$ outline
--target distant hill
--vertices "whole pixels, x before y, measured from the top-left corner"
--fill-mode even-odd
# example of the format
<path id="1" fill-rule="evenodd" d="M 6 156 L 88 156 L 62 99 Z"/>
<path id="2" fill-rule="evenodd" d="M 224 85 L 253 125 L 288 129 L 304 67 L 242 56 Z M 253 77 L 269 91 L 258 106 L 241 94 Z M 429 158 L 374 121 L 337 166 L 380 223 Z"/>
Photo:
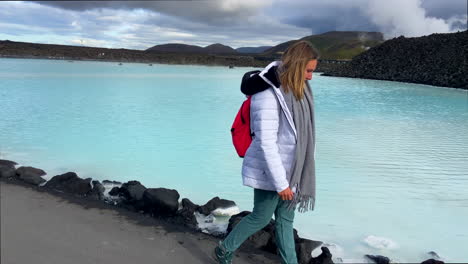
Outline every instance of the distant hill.
<path id="1" fill-rule="evenodd" d="M 440 34 L 434 34 L 427 36 L 412 38 L 406 38 L 402 36 L 387 41 L 353 58 L 352 61 L 339 67 L 325 71 L 324 75 L 333 76 L 374 79 L 394 81 L 408 82 L 450 87 L 468 89 L 468 30 L 463 32 Z"/>
<path id="2" fill-rule="evenodd" d="M 267 50 L 262 54 L 266 56 L 275 56 L 279 57 L 290 45 L 300 40 L 305 40 L 309 41 L 319 50 L 322 59 L 349 60 L 372 47 L 376 46 L 384 42 L 383 34 L 379 32 L 344 31 L 330 31 L 322 34 L 307 36 L 297 40 L 293 40 L 282 43 Z"/>
<path id="3" fill-rule="evenodd" d="M 234 49 L 228 46 L 217 43 L 215 44 L 214 44 L 207 46 L 204 48 L 202 49 L 206 52 L 204 53 L 222 54 L 234 54 L 238 52 Z"/>
<path id="4" fill-rule="evenodd" d="M 150 52 L 169 52 L 173 53 L 192 54 L 192 53 L 197 54 L 234 54 L 238 53 L 236 50 L 228 46 L 217 43 L 204 47 L 193 45 L 182 44 L 176 43 L 157 45 L 146 50 Z"/>
<path id="5" fill-rule="evenodd" d="M 264 67 L 269 61 L 256 58 L 250 55 L 236 54 L 216 54 L 194 53 L 154 52 L 149 52 L 144 50 L 114 49 L 96 47 L 74 46 L 67 45 L 45 44 L 21 42 L 10 41 L 8 40 L 4 41 L 0 40 L 0 58 L 53 59 L 75 61 L 73 60 L 80 60 L 107 61 L 124 63 L 127 62 L 136 62 L 152 64 L 152 63 L 175 64 L 214 65 L 249 67 Z M 216 50 L 219 46 L 209 47 Z M 185 45 L 184 48 L 189 45 Z"/>
<path id="6" fill-rule="evenodd" d="M 171 52 L 180 53 L 203 53 L 203 48 L 195 45 L 191 45 L 175 43 L 170 43 L 168 44 L 157 45 L 148 49 L 145 51 Z"/>
<path id="7" fill-rule="evenodd" d="M 261 53 L 267 50 L 268 49 L 274 47 L 272 46 L 261 46 L 259 47 L 242 47 L 235 49 L 238 51 L 236 52 L 245 53 Z"/>
<path id="8" fill-rule="evenodd" d="M 308 36 L 299 39 L 310 41 L 320 52 L 322 59 L 341 60 L 349 60 L 366 50 L 379 44 L 384 41 L 382 33 L 378 32 L 346 31 L 332 31 L 321 34 Z M 254 54 L 268 58 L 279 58 L 289 45 L 299 40 L 291 40 L 275 46 L 245 47 L 234 49 L 228 46 L 218 43 L 203 47 L 192 45 L 174 43 L 158 45 L 145 50 L 151 52 L 166 53 L 164 52 L 186 54 Z"/>

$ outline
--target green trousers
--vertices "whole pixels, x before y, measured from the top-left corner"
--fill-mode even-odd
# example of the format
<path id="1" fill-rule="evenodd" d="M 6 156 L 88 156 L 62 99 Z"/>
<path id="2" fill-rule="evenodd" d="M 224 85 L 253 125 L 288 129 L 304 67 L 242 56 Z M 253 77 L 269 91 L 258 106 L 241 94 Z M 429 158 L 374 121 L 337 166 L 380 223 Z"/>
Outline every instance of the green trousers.
<path id="1" fill-rule="evenodd" d="M 275 219 L 276 241 L 283 264 L 298 264 L 297 259 L 293 231 L 294 210 L 287 210 L 288 203 L 280 198 L 277 192 L 257 189 L 254 189 L 254 205 L 253 212 L 242 219 L 234 228 L 224 240 L 222 244 L 226 250 L 233 252 L 250 236 L 260 230 L 268 224 L 274 213 Z"/>

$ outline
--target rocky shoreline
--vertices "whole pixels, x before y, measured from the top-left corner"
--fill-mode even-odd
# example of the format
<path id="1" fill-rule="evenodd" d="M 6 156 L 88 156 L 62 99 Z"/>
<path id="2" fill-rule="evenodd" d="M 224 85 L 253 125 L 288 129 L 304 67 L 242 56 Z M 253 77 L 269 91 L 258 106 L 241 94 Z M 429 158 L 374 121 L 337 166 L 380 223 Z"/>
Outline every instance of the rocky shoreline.
<path id="1" fill-rule="evenodd" d="M 346 77 L 383 80 L 414 83 L 455 88 L 468 89 L 468 30 L 463 32 L 442 34 L 433 34 L 428 36 L 411 38 L 400 37 L 385 41 L 385 42 L 364 52 L 353 58 L 351 62 L 332 69 L 326 70 L 322 76 Z"/>
<path id="2" fill-rule="evenodd" d="M 203 205 L 195 204 L 185 197 L 179 202 L 180 196 L 177 190 L 162 188 L 147 188 L 137 181 L 131 181 L 124 183 L 106 180 L 102 182 L 89 178 L 83 179 L 73 172 L 69 172 L 55 176 L 47 181 L 42 177 L 47 173 L 41 169 L 27 166 L 17 167 L 17 162 L 6 160 L 0 160 L 0 181 L 23 185 L 28 185 L 39 190 L 48 192 L 55 195 L 67 194 L 84 201 L 102 202 L 117 208 L 139 213 L 174 224 L 182 226 L 195 233 L 202 233 L 196 215 L 211 216 L 221 214 L 220 209 L 236 207 L 236 202 L 215 197 Z M 295 229 L 294 234 L 299 264 L 333 264 L 332 255 L 324 242 L 316 241 L 299 237 Z M 249 246 L 255 249 L 269 253 L 277 254 L 277 249 L 275 235 L 275 223 L 273 218 L 268 225 L 248 239 Z M 210 234 L 218 238 L 224 237 L 244 217 L 251 212 L 244 211 L 230 216 L 229 223 L 226 233 L 222 232 Z M 390 263 L 390 259 L 384 256 L 364 255 L 368 260 L 380 264 Z M 433 252 L 434 258 L 421 262 L 425 264 L 439 264 L 445 263 L 437 259 L 437 254 Z M 312 251 L 320 247 L 321 254 L 316 257 L 312 257 Z M 106 191 L 105 185 L 114 186 L 110 191 Z"/>

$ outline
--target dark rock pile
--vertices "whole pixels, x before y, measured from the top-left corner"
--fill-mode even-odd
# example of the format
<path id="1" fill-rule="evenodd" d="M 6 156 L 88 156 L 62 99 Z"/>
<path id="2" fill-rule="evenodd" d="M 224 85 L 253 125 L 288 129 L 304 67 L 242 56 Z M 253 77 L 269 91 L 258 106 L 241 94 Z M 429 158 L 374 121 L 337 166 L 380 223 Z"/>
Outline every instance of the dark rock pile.
<path id="1" fill-rule="evenodd" d="M 40 184 L 45 182 L 45 180 L 41 177 L 47 174 L 42 170 L 37 168 L 31 167 L 21 167 L 16 170 L 16 174 L 18 178 L 28 183 L 35 185 L 40 185 Z"/>
<path id="2" fill-rule="evenodd" d="M 365 255 L 368 259 L 372 260 L 374 263 L 379 264 L 388 264 L 390 263 L 390 259 L 387 257 L 379 255 L 373 256 L 375 255 Z"/>
<path id="3" fill-rule="evenodd" d="M 12 161 L 4 160 L 0 160 L 0 178 L 10 178 L 15 176 L 16 172 L 15 165 L 16 167 L 17 163 Z"/>
<path id="4" fill-rule="evenodd" d="M 402 36 L 387 41 L 353 58 L 351 62 L 342 65 L 325 71 L 323 75 L 328 76 L 348 77 L 407 82 L 439 86 L 468 89 L 468 30 L 463 32 L 442 34 L 433 34 L 428 36 L 412 38 L 406 38 Z"/>
<path id="5" fill-rule="evenodd" d="M 110 198 L 104 196 L 105 188 L 100 182 L 90 178 L 82 179 L 74 171 L 54 176 L 48 182 L 41 177 L 47 174 L 42 170 L 32 167 L 22 167 L 16 168 L 17 162 L 5 160 L 0 160 L 0 180 L 19 181 L 36 186 L 40 186 L 51 193 L 60 192 L 80 197 L 84 199 L 101 200 L 134 211 L 140 212 L 188 227 L 193 230 L 199 230 L 195 214 L 212 215 L 216 209 L 236 206 L 235 202 L 215 197 L 210 200 L 204 205 L 200 206 L 185 198 L 179 203 L 180 194 L 175 190 L 163 188 L 147 188 L 137 181 L 130 181 L 122 184 L 118 182 L 105 180 L 103 184 L 116 184 L 121 186 L 115 187 L 109 192 Z M 320 241 L 315 241 L 299 237 L 296 229 L 294 229 L 294 238 L 299 264 L 333 264 L 332 255 L 327 247 Z M 253 235 L 248 240 L 252 247 L 278 255 L 275 234 L 275 222 L 273 218 L 264 228 Z M 243 217 L 247 216 L 250 212 L 244 211 L 236 215 L 231 216 L 227 230 L 227 234 L 240 222 Z M 370 260 L 380 264 L 389 263 L 389 259 L 383 256 L 366 255 Z M 316 257 L 312 257 L 312 251 L 321 246 L 322 253 Z M 442 261 L 429 259 L 422 263 L 442 264 Z M 435 252 L 430 252 L 430 256 L 439 257 Z"/>
<path id="6" fill-rule="evenodd" d="M 299 237 L 296 229 L 294 229 L 294 238 L 296 246 L 296 251 L 299 263 L 332 263 L 332 256 L 327 247 L 322 247 L 322 254 L 316 258 L 312 258 L 312 251 L 322 245 L 324 242 L 305 239 Z M 275 220 L 272 219 L 263 229 L 257 232 L 250 237 L 248 239 L 253 247 L 259 249 L 267 251 L 278 255 L 275 232 Z M 227 233 L 230 233 L 235 226 L 242 220 L 242 218 L 250 214 L 250 211 L 244 211 L 236 215 L 234 215 L 230 218 Z M 323 261 L 316 262 L 319 257 Z"/>
<path id="7" fill-rule="evenodd" d="M 60 175 L 55 176 L 48 181 L 43 187 L 67 193 L 74 194 L 82 196 L 85 196 L 92 191 L 92 187 L 91 183 L 92 179 L 91 178 L 83 179 L 79 177 L 76 173 L 72 172 L 67 172 L 67 173 Z"/>

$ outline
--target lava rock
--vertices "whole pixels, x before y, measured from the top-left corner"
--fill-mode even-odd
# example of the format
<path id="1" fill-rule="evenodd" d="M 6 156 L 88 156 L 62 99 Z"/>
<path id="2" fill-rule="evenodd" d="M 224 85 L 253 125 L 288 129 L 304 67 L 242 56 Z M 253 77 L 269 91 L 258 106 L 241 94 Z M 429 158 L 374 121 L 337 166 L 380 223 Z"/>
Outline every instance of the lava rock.
<path id="1" fill-rule="evenodd" d="M 314 258 L 312 257 L 308 264 L 333 264 L 332 255 L 327 247 L 321 247 L 322 253 L 318 256 Z"/>
<path id="2" fill-rule="evenodd" d="M 388 264 L 390 263 L 390 259 L 387 257 L 379 255 L 364 255 L 368 258 L 374 262 L 374 263 L 379 264 Z"/>
<path id="3" fill-rule="evenodd" d="M 119 195 L 126 199 L 129 202 L 134 202 L 142 200 L 143 196 L 143 194 L 146 190 L 146 186 L 145 188 L 139 181 L 130 181 L 126 183 L 125 183 L 120 187 L 119 191 Z"/>
<path id="4" fill-rule="evenodd" d="M 120 187 L 114 187 L 109 191 L 109 195 L 114 196 L 118 196 L 120 192 Z"/>
<path id="5" fill-rule="evenodd" d="M 96 181 L 92 181 L 93 188 L 87 196 L 93 199 L 98 200 L 103 200 L 104 198 L 104 193 L 105 189 L 104 187 L 99 181 L 95 180 Z"/>
<path id="6" fill-rule="evenodd" d="M 1 160 L 0 158 L 0 178 L 10 178 L 16 176 L 16 172 L 15 165 L 17 165 L 17 163 L 13 161 L 5 160 Z"/>
<path id="7" fill-rule="evenodd" d="M 177 211 L 175 219 L 176 222 L 184 225 L 192 229 L 198 229 L 198 223 L 195 216 L 195 212 L 199 207 L 199 205 L 197 205 L 192 202 L 187 198 L 183 198 L 181 204 L 182 204 L 182 208 L 181 209 Z"/>
<path id="8" fill-rule="evenodd" d="M 90 193 L 92 189 L 91 182 L 91 178 L 83 179 L 77 176 L 77 174 L 73 172 L 68 172 L 61 175 L 56 175 L 45 184 L 45 187 L 51 189 L 82 196 L 86 196 Z"/>
<path id="9" fill-rule="evenodd" d="M 160 216 L 172 216 L 177 212 L 178 208 L 178 200 L 180 196 L 176 190 L 161 188 L 151 188 L 145 190 L 142 197 L 144 206 L 143 210 L 152 214 Z"/>
<path id="10" fill-rule="evenodd" d="M 468 49 L 465 47 L 468 39 L 468 30 L 460 32 L 441 34 L 432 34 L 428 36 L 410 38 L 400 37 L 388 40 L 354 57 L 352 61 L 339 67 L 332 68 L 326 71 L 322 76 L 335 76 L 384 80 L 417 83 L 439 86 L 468 89 L 468 68 L 466 62 L 468 55 Z M 438 65 L 445 65 L 442 68 Z"/>
<path id="11" fill-rule="evenodd" d="M 231 207 L 236 206 L 236 203 L 233 201 L 229 200 L 221 199 L 219 197 L 215 197 L 209 201 L 204 205 L 198 208 L 198 211 L 203 214 L 206 215 L 208 215 L 213 211 L 219 208 L 227 208 Z"/>
<path id="12" fill-rule="evenodd" d="M 444 262 L 439 260 L 431 259 L 427 259 L 429 260 L 426 260 L 420 263 L 423 264 L 444 264 Z"/>
<path id="13" fill-rule="evenodd" d="M 16 176 L 16 171 L 14 167 L 13 168 L 6 166 L 4 166 L 0 165 L 0 178 L 10 178 Z"/>
<path id="14" fill-rule="evenodd" d="M 186 210 L 193 213 L 197 210 L 200 206 L 192 202 L 187 198 L 183 198 L 181 203 L 182 205 L 182 210 Z"/>
<path id="15" fill-rule="evenodd" d="M 110 184 L 121 185 L 122 183 L 117 181 L 103 180 L 103 182 L 101 183 L 106 184 Z"/>
<path id="16" fill-rule="evenodd" d="M 17 164 L 18 165 L 17 163 L 13 161 L 0 159 L 0 166 L 5 166 L 14 168 Z"/>
<path id="17" fill-rule="evenodd" d="M 312 258 L 312 251 L 317 248 L 323 244 L 323 242 L 310 240 L 309 239 L 299 238 L 296 242 L 296 253 L 298 260 L 299 264 L 306 264 L 310 262 Z"/>
<path id="18" fill-rule="evenodd" d="M 16 170 L 16 174 L 19 178 L 25 182 L 35 185 L 39 185 L 47 181 L 40 177 L 47 174 L 42 170 L 37 168 L 31 167 L 21 167 Z"/>
<path id="19" fill-rule="evenodd" d="M 117 196 L 120 198 L 119 205 L 129 210 L 135 211 L 139 211 L 144 210 L 145 206 L 143 200 L 143 195 L 147 188 L 140 183 L 141 182 L 135 181 L 130 181 L 123 184 L 118 190 Z"/>

